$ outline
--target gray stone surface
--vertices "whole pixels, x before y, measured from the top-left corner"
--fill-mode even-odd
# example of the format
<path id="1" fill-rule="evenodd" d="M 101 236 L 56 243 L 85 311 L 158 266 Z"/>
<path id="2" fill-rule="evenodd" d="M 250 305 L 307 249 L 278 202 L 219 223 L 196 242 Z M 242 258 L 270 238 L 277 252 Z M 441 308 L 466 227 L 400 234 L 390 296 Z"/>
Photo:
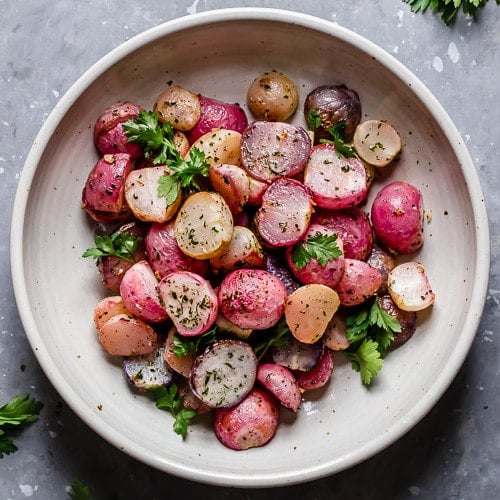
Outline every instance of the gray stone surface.
<path id="1" fill-rule="evenodd" d="M 29 392 L 46 405 L 38 422 L 15 436 L 19 451 L 0 461 L 0 499 L 68 499 L 68 487 L 76 477 L 90 486 L 94 499 L 145 499 L 202 496 L 206 499 L 351 499 L 397 499 L 410 498 L 441 499 L 491 499 L 500 497 L 500 427 L 499 364 L 500 342 L 498 331 L 500 290 L 499 265 L 500 234 L 499 205 L 500 177 L 498 173 L 500 104 L 500 8 L 491 0 L 475 22 L 463 17 L 449 29 L 434 14 L 414 15 L 401 0 L 340 0 L 329 2 L 196 0 L 142 1 L 0 0 L 0 219 L 2 235 L 0 251 L 0 404 L 19 392 Z M 14 299 L 9 266 L 9 227 L 15 191 L 21 169 L 36 134 L 54 105 L 80 74 L 111 49 L 145 29 L 174 18 L 216 8 L 237 6 L 275 7 L 305 12 L 336 22 L 379 44 L 414 72 L 444 105 L 466 142 L 479 174 L 489 210 L 493 259 L 486 307 L 471 352 L 454 382 L 429 415 L 410 432 L 382 453 L 347 471 L 307 484 L 273 489 L 241 490 L 201 485 L 167 475 L 131 459 L 89 430 L 61 399 L 42 372 L 24 334 Z"/>

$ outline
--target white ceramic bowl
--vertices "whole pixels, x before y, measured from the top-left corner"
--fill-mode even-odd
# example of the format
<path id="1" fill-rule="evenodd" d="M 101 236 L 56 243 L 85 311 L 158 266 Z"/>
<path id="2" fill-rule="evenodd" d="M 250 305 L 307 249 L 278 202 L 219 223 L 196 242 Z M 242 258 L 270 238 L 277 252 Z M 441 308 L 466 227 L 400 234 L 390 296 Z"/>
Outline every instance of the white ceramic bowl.
<path id="1" fill-rule="evenodd" d="M 94 430 L 118 448 L 152 466 L 172 474 L 202 482 L 238 486 L 275 486 L 307 481 L 338 472 L 381 451 L 405 433 L 430 410 L 458 372 L 471 345 L 484 304 L 489 266 L 488 225 L 482 194 L 474 166 L 459 134 L 440 104 L 412 73 L 381 49 L 356 34 L 323 20 L 285 11 L 243 8 L 209 12 L 181 18 L 154 28 L 124 43 L 99 61 L 74 84 L 47 119 L 34 144 L 22 173 L 14 208 L 11 243 L 13 280 L 20 314 L 34 352 L 48 377 L 71 408 Z M 99 345 L 92 322 L 93 306 L 104 294 L 93 262 L 80 256 L 93 242 L 93 228 L 80 207 L 81 188 L 97 157 L 92 141 L 92 126 L 100 111 L 117 100 L 129 100 L 151 108 L 155 97 L 169 80 L 218 99 L 244 103 L 247 87 L 260 72 L 277 68 L 295 79 L 303 99 L 307 90 L 324 83 L 344 83 L 359 92 L 364 116 L 389 120 L 400 131 L 405 145 L 401 163 L 388 180 L 403 178 L 421 189 L 432 220 L 425 225 L 426 243 L 415 258 L 424 264 L 438 299 L 431 311 L 421 314 L 417 333 L 409 343 L 390 354 L 376 383 L 368 390 L 342 357 L 338 357 L 334 378 L 327 389 L 308 394 L 296 419 L 285 411 L 276 436 L 267 446 L 242 452 L 230 451 L 218 442 L 207 419 L 193 425 L 185 442 L 171 431 L 171 416 L 156 409 L 149 398 L 132 394 L 119 365 L 109 360 Z M 300 111 L 294 121 L 304 120 Z"/>

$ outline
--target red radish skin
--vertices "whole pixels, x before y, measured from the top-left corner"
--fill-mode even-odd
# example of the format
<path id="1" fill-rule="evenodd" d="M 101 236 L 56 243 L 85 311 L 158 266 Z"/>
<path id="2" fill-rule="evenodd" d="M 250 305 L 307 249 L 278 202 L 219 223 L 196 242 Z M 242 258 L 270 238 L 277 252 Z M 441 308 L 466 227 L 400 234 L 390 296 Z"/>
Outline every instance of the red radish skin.
<path id="1" fill-rule="evenodd" d="M 120 294 L 127 309 L 135 316 L 147 322 L 158 323 L 165 321 L 168 317 L 158 294 L 158 281 L 148 262 L 144 260 L 136 263 L 126 271 L 120 284 Z"/>
<path id="2" fill-rule="evenodd" d="M 239 327 L 260 330 L 272 327 L 280 320 L 284 310 L 284 303 L 287 295 L 285 287 L 281 280 L 268 272 L 263 270 L 253 269 L 240 269 L 232 272 L 225 277 L 219 288 L 218 296 L 220 309 L 224 316 Z"/>
<path id="3" fill-rule="evenodd" d="M 148 261 L 156 275 L 160 279 L 173 272 L 180 271 L 189 271 L 198 274 L 203 277 L 208 276 L 210 267 L 207 261 L 193 258 L 182 252 L 177 243 L 174 228 L 175 222 L 172 220 L 165 223 L 152 223 L 145 238 L 145 249 Z"/>
<path id="4" fill-rule="evenodd" d="M 377 292 L 382 283 L 382 277 L 380 271 L 364 261 L 353 259 L 345 259 L 345 268 L 341 279 L 335 288 L 339 296 L 341 305 L 346 306 L 353 306 L 361 304 Z"/>
<path id="5" fill-rule="evenodd" d="M 304 170 L 304 184 L 310 188 L 314 201 L 319 207 L 336 210 L 345 209 L 358 205 L 365 199 L 368 191 L 367 186 L 367 176 L 365 168 L 358 158 L 338 158 L 334 146 L 330 144 L 321 144 L 314 147 Z"/>
<path id="6" fill-rule="evenodd" d="M 258 232 L 264 241 L 272 246 L 281 247 L 297 243 L 307 231 L 313 209 L 313 201 L 309 191 L 302 183 L 294 179 L 280 178 L 272 183 L 264 194 L 262 204 L 257 213 L 256 219 Z"/>
<path id="7" fill-rule="evenodd" d="M 375 233 L 383 245 L 391 252 L 397 254 L 407 254 L 415 252 L 423 245 L 423 197 L 421 191 L 407 182 L 395 181 L 382 188 L 377 194 L 373 202 L 371 210 L 371 218 Z"/>
<path id="8" fill-rule="evenodd" d="M 149 354 L 155 347 L 157 340 L 157 335 L 153 328 L 147 323 L 128 314 L 117 314 L 103 324 L 98 331 L 98 337 L 101 344 L 104 349 L 108 354 L 120 356 L 128 356 Z"/>
<path id="9" fill-rule="evenodd" d="M 143 153 L 141 146 L 134 143 L 128 142 L 128 138 L 123 127 L 123 123 L 137 116 L 140 112 L 142 108 L 132 103 L 126 102 L 121 103 L 117 103 L 104 111 L 98 118 L 94 126 L 94 142 L 100 153 L 104 155 L 109 154 L 125 153 L 130 155 L 133 160 L 140 158 Z"/>
<path id="10" fill-rule="evenodd" d="M 294 412 L 298 412 L 301 402 L 301 393 L 296 379 L 290 370 L 281 365 L 272 363 L 264 363 L 259 365 L 257 373 L 257 379 L 262 386 L 277 398 L 284 407 Z"/>
<path id="11" fill-rule="evenodd" d="M 265 445 L 274 437 L 277 428 L 279 415 L 279 406 L 275 398 L 268 393 L 258 388 L 254 388 L 243 401 L 233 408 L 223 409 L 216 409 L 214 417 L 214 431 L 221 443 L 234 450 L 244 450 Z"/>
<path id="12" fill-rule="evenodd" d="M 344 270 L 343 242 L 337 237 L 335 244 L 342 254 L 340 256 L 327 261 L 325 265 L 321 265 L 316 258 L 311 259 L 304 267 L 298 268 L 293 259 L 293 254 L 294 246 L 289 246 L 286 250 L 286 257 L 288 265 L 296 278 L 304 284 L 319 283 L 334 288 L 340 280 Z M 338 236 L 334 231 L 326 227 L 316 224 L 310 224 L 308 229 L 302 240 L 297 244 L 300 245 L 310 237 L 319 235 L 328 236 Z"/>
<path id="13" fill-rule="evenodd" d="M 311 390 L 320 388 L 326 385 L 332 376 L 334 368 L 334 361 L 332 353 L 329 349 L 324 349 L 323 353 L 317 364 L 309 371 L 296 372 L 297 383 L 300 388 L 306 390 Z"/>
<path id="14" fill-rule="evenodd" d="M 132 169 L 132 161 L 130 155 L 122 153 L 112 155 L 106 155 L 97 162 L 88 175 L 87 180 L 82 192 L 82 207 L 97 222 L 109 223 L 118 220 L 129 213 L 124 196 L 126 178 Z"/>
<path id="15" fill-rule="evenodd" d="M 213 129 L 218 128 L 229 130 L 233 130 L 242 134 L 248 123 L 247 115 L 238 103 L 227 103 L 200 95 L 201 116 L 195 126 L 187 133 L 189 141 L 193 143 L 199 138 Z"/>
<path id="16" fill-rule="evenodd" d="M 366 212 L 358 207 L 344 210 L 336 210 L 316 209 L 311 219 L 311 224 L 315 223 L 320 224 L 336 232 L 343 243 L 344 257 L 353 259 L 366 260 L 370 252 L 373 245 L 373 230 Z"/>
<path id="17" fill-rule="evenodd" d="M 270 182 L 285 176 L 291 177 L 301 173 L 307 161 L 311 148 L 311 140 L 306 130 L 299 126 L 283 122 L 256 121 L 248 125 L 242 134 L 241 151 L 241 159 L 242 165 L 251 176 L 261 181 Z"/>

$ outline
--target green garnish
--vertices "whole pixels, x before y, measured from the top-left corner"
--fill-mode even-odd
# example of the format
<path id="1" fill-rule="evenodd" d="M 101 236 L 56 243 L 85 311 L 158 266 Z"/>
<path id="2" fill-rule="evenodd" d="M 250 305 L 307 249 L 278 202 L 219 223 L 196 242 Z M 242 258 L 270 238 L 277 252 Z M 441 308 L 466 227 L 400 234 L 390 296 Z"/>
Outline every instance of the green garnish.
<path id="1" fill-rule="evenodd" d="M 321 266 L 325 267 L 328 262 L 337 258 L 342 255 L 342 253 L 337 244 L 337 235 L 327 235 L 317 232 L 316 234 L 297 244 L 292 251 L 292 260 L 297 269 L 301 269 L 307 265 L 311 260 L 316 259 Z"/>
<path id="2" fill-rule="evenodd" d="M 173 338 L 174 347 L 173 352 L 176 356 L 181 357 L 198 353 L 216 341 L 217 337 L 216 338 L 217 330 L 215 326 L 201 335 L 193 337 L 188 337 L 182 336 L 176 333 Z"/>
<path id="3" fill-rule="evenodd" d="M 412 12 L 420 12 L 424 13 L 429 8 L 434 12 L 440 14 L 443 22 L 448 26 L 454 22 L 459 11 L 461 8 L 464 14 L 472 16 L 475 21 L 477 17 L 478 10 L 487 4 L 488 0 L 403 0 L 404 2 L 409 4 Z M 496 0 L 497 5 L 500 5 L 500 0 Z"/>
<path id="4" fill-rule="evenodd" d="M 253 347 L 255 353 L 258 359 L 261 360 L 268 350 L 273 347 L 283 347 L 289 345 L 291 334 L 291 332 L 284 318 L 281 318 L 279 322 L 272 328 L 261 333 L 265 337 L 263 340 L 259 340 Z"/>
<path id="5" fill-rule="evenodd" d="M 306 115 L 306 120 L 308 128 L 313 131 L 317 130 L 321 125 L 321 118 L 317 110 L 313 108 L 308 111 L 307 117 Z"/>
<path id="6" fill-rule="evenodd" d="M 90 492 L 90 488 L 84 484 L 81 480 L 77 478 L 73 482 L 70 487 L 69 495 L 72 500 L 90 500 L 91 496 Z"/>
<path id="7" fill-rule="evenodd" d="M 106 256 L 114 256 L 134 263 L 134 256 L 143 238 L 134 235 L 129 231 L 124 231 L 122 232 L 116 232 L 108 236 L 101 236 L 97 235 L 94 237 L 95 247 L 89 248 L 82 254 L 82 257 L 92 257 L 96 259 Z"/>
<path id="8" fill-rule="evenodd" d="M 179 394 L 179 389 L 175 383 L 167 387 L 157 387 L 149 389 L 149 392 L 154 396 L 156 408 L 168 410 L 175 418 L 173 425 L 173 430 L 184 438 L 187 436 L 188 423 L 198 414 L 194 409 L 184 407 L 184 397 Z"/>
<path id="9" fill-rule="evenodd" d="M 0 458 L 15 452 L 17 448 L 11 439 L 7 437 L 6 431 L 1 427 L 19 427 L 36 421 L 43 404 L 30 397 L 28 394 L 19 394 L 10 399 L 10 401 L 0 408 Z"/>
<path id="10" fill-rule="evenodd" d="M 197 181 L 198 177 L 208 177 L 209 167 L 203 152 L 196 148 L 191 148 L 187 159 L 182 158 L 176 147 L 174 140 L 174 128 L 168 123 L 163 124 L 159 122 L 156 112 L 143 110 L 135 117 L 125 122 L 123 126 L 129 142 L 137 143 L 143 146 L 144 153 L 147 158 L 151 158 L 154 165 L 165 165 L 169 167 L 170 173 L 162 176 L 159 181 L 157 190 L 158 196 L 166 198 L 167 205 L 172 205 L 176 199 L 180 189 L 184 193 L 201 190 Z"/>
<path id="11" fill-rule="evenodd" d="M 327 130 L 332 137 L 332 140 L 328 139 L 320 139 L 320 143 L 326 143 L 333 144 L 338 158 L 349 158 L 356 157 L 356 154 L 354 148 L 345 144 L 345 120 L 340 120 Z"/>
<path id="12" fill-rule="evenodd" d="M 371 382 L 373 377 L 379 373 L 383 365 L 383 359 L 394 338 L 394 333 L 401 333 L 401 326 L 398 320 L 381 308 L 378 297 L 376 297 L 371 301 L 365 303 L 346 318 L 346 334 L 351 346 L 346 351 L 354 370 L 360 373 L 362 382 L 368 386 Z"/>

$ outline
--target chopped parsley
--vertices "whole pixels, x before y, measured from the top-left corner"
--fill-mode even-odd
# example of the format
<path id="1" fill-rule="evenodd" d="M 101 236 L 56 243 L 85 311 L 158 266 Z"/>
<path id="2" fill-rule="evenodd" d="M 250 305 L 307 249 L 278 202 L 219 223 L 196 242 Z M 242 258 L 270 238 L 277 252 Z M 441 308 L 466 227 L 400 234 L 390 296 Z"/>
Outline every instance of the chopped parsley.
<path id="1" fill-rule="evenodd" d="M 355 309 L 353 313 L 347 317 L 346 322 L 347 327 L 346 334 L 350 344 L 347 353 L 353 369 L 359 373 L 364 384 L 369 385 L 374 377 L 379 373 L 383 365 L 383 359 L 394 338 L 394 333 L 401 333 L 401 326 L 398 320 L 381 308 L 378 297 L 376 297 Z"/>
<path id="2" fill-rule="evenodd" d="M 318 232 L 314 235 L 309 237 L 305 240 L 298 243 L 292 250 L 292 261 L 297 269 L 301 269 L 307 265 L 311 260 L 316 259 L 321 266 L 325 267 L 329 261 L 331 261 L 341 256 L 342 252 L 337 244 L 337 235 L 326 235 Z"/>
<path id="3" fill-rule="evenodd" d="M 97 235 L 94 237 L 95 247 L 88 248 L 82 255 L 82 257 L 92 257 L 96 259 L 107 256 L 114 256 L 134 263 L 134 255 L 138 249 L 141 242 L 142 242 L 142 238 L 136 236 L 129 231 L 124 231 L 122 232 L 116 232 L 107 237 L 107 235 L 101 236 Z"/>

